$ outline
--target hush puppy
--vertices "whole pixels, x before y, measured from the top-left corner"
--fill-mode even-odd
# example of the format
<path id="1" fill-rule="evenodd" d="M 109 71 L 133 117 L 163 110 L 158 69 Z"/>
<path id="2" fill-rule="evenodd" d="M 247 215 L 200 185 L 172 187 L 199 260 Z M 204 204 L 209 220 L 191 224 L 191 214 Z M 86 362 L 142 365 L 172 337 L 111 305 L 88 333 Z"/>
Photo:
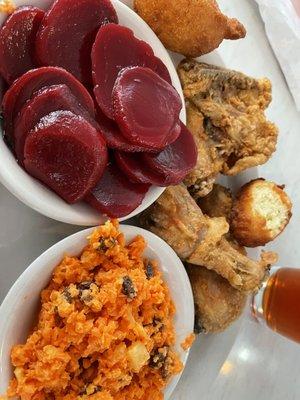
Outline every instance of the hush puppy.
<path id="1" fill-rule="evenodd" d="M 286 227 L 292 215 L 291 211 L 292 204 L 288 196 L 284 191 L 284 187 L 262 179 L 257 179 L 247 184 L 241 188 L 234 202 L 233 207 L 231 225 L 231 230 L 233 235 L 242 246 L 251 247 L 263 246 L 277 237 Z"/>
<path id="2" fill-rule="evenodd" d="M 148 24 L 158 36 L 166 48 L 189 57 L 196 57 L 210 52 L 217 48 L 224 39 L 237 39 L 242 38 L 246 35 L 246 31 L 244 27 L 237 19 L 233 19 L 226 16 L 221 12 L 215 0 L 180 0 L 176 1 L 164 0 L 134 0 L 134 6 L 136 11 Z"/>

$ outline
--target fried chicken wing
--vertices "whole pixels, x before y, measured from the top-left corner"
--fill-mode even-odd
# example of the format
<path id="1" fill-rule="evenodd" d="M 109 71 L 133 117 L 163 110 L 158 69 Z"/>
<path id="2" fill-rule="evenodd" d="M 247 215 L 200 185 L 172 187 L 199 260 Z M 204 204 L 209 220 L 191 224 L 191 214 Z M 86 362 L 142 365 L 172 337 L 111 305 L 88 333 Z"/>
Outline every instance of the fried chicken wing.
<path id="1" fill-rule="evenodd" d="M 220 10 L 215 0 L 179 0 L 175 1 L 165 0 L 134 0 L 134 6 L 136 11 L 149 25 L 168 49 L 190 57 L 196 57 L 210 52 L 217 48 L 225 38 L 233 40 L 245 37 L 246 31 L 244 27 L 238 20 L 226 17 Z"/>
<path id="2" fill-rule="evenodd" d="M 186 268 L 191 284 L 193 292 L 195 305 L 195 333 L 200 333 L 204 331 L 206 333 L 216 333 L 224 330 L 241 315 L 246 303 L 247 294 L 236 289 L 231 286 L 228 281 L 213 271 L 197 265 L 187 264 Z"/>
<path id="3" fill-rule="evenodd" d="M 270 158 L 276 148 L 278 132 L 274 124 L 266 120 L 264 112 L 271 101 L 271 82 L 267 79 L 253 79 L 241 73 L 197 62 L 196 60 L 185 60 L 177 67 L 187 103 L 189 118 L 189 124 L 193 127 L 194 133 L 199 123 L 198 131 L 204 130 L 203 138 L 208 137 L 207 144 L 209 154 L 215 153 L 213 160 L 215 171 L 228 175 L 235 175 L 248 168 L 263 164 Z M 201 196 L 197 189 L 207 177 L 200 173 L 198 180 L 196 170 L 186 180 L 192 191 Z M 203 116 L 203 121 L 199 117 L 199 113 Z"/>
<path id="4" fill-rule="evenodd" d="M 260 261 L 256 262 L 243 255 L 237 250 L 223 236 L 229 232 L 229 226 L 225 218 L 210 218 L 204 215 L 186 189 L 183 185 L 168 187 L 156 203 L 144 212 L 140 217 L 140 221 L 142 225 L 164 239 L 173 248 L 180 258 L 192 264 L 204 266 L 209 269 L 213 270 L 228 280 L 231 285 L 240 290 L 245 291 L 252 291 L 257 289 L 261 284 L 269 268 L 277 259 L 274 253 L 263 253 Z"/>

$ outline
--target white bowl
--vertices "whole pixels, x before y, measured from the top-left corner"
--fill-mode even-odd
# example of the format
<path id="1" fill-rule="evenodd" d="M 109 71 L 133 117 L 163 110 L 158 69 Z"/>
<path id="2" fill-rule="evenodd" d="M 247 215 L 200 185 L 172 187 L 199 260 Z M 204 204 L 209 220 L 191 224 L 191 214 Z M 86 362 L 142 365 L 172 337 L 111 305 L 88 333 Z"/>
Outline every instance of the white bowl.
<path id="1" fill-rule="evenodd" d="M 61 261 L 63 255 L 78 255 L 87 243 L 86 237 L 92 232 L 94 228 L 89 228 L 68 237 L 54 245 L 35 260 L 21 275 L 10 290 L 0 308 L 0 395 L 5 393 L 9 381 L 12 376 L 12 370 L 10 360 L 10 353 L 12 346 L 25 341 L 31 328 L 38 311 L 40 295 L 41 290 L 46 286 L 56 265 Z M 145 257 L 158 260 L 165 281 L 169 288 L 176 307 L 176 314 L 174 322 L 176 331 L 176 350 L 179 354 L 184 365 L 187 361 L 188 351 L 183 351 L 180 344 L 193 330 L 194 322 L 194 305 L 192 292 L 189 280 L 183 265 L 174 251 L 161 239 L 149 231 L 133 226 L 121 225 L 121 230 L 125 235 L 126 240 L 130 241 L 138 234 L 143 236 L 147 242 L 147 247 L 145 251 Z M 165 391 L 165 400 L 169 398 L 181 375 L 178 375 L 171 380 Z"/>
<path id="2" fill-rule="evenodd" d="M 102 222 L 105 217 L 85 203 L 80 203 L 73 205 L 69 205 L 53 192 L 29 175 L 19 166 L 11 152 L 6 145 L 0 132 L 0 181 L 8 190 L 22 202 L 36 211 L 46 216 L 59 221 L 75 225 L 88 226 L 94 226 Z M 174 86 L 180 94 L 184 105 L 183 95 L 179 79 L 176 70 L 168 53 L 157 37 L 146 23 L 132 10 L 118 0 L 112 0 L 114 6 L 117 12 L 120 24 L 132 29 L 137 37 L 147 42 L 153 49 L 155 54 L 164 62 L 168 69 Z M 152 186 L 149 190 L 142 204 L 128 216 L 121 218 L 121 220 L 126 220 L 138 214 L 150 206 L 163 192 L 164 188 Z M 20 0 L 13 3 L 17 6 L 32 4 L 46 10 L 53 1 L 47 0 Z M 181 113 L 181 121 L 186 122 L 185 106 Z M 0 12 L 0 24 L 2 24 L 6 16 Z"/>

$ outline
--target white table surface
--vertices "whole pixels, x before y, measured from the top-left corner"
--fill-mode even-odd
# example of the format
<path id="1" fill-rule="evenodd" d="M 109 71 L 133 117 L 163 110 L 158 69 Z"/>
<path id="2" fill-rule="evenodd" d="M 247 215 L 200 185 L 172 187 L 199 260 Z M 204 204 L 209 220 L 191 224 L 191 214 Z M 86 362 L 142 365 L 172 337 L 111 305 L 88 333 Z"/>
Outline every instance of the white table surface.
<path id="1" fill-rule="evenodd" d="M 184 375 L 171 400 L 300 400 L 300 381 L 299 376 L 300 346 L 280 337 L 252 320 L 247 309 L 239 326 L 239 334 L 229 353 L 224 355 L 222 363 L 215 368 L 213 374 L 208 367 L 215 355 L 227 348 L 232 336 L 231 332 L 238 329 L 238 325 L 234 326 L 228 331 L 218 336 L 218 346 L 210 346 L 211 338 L 199 338 L 194 347 L 201 348 L 199 366 L 192 371 L 187 369 L 192 379 Z M 219 0 L 222 9 L 230 15 L 237 17 L 246 25 L 248 34 L 246 39 L 233 42 L 225 41 L 218 51 L 227 67 L 239 70 L 256 77 L 266 76 L 272 80 L 274 99 L 268 113 L 270 118 L 280 127 L 280 135 L 277 152 L 269 163 L 260 168 L 260 176 L 285 184 L 294 204 L 294 217 L 285 233 L 270 247 L 280 253 L 279 265 L 300 267 L 300 245 L 300 226 L 299 222 L 300 212 L 300 196 L 298 189 L 300 182 L 300 158 L 299 154 L 300 144 L 300 115 L 296 109 L 280 69 L 267 40 L 257 6 L 254 0 Z M 6 189 L 0 185 L 0 240 L 1 260 L 0 303 L 14 281 L 27 265 L 53 243 L 80 229 L 51 221 L 29 209 L 8 193 Z M 197 350 L 192 355 L 192 366 L 197 365 Z M 16 235 L 15 230 L 17 224 L 20 228 L 20 235 Z M 15 250 L 12 255 L 12 244 Z"/>
<path id="2" fill-rule="evenodd" d="M 273 101 L 269 109 L 268 116 L 279 126 L 280 132 L 277 152 L 267 164 L 259 168 L 260 175 L 265 178 L 286 184 L 286 189 L 294 202 L 293 218 L 287 230 L 270 247 L 280 254 L 279 265 L 286 266 L 300 267 L 300 189 L 300 158 L 299 154 L 300 142 L 300 114 L 296 109 L 279 66 L 267 39 L 257 6 L 254 0 L 220 0 L 219 3 L 223 11 L 232 16 L 238 17 L 245 25 L 248 32 L 247 37 L 243 40 L 233 42 L 229 41 L 224 42 L 219 50 L 221 56 L 228 67 L 239 70 L 256 77 L 266 76 L 271 79 L 273 86 Z M 300 360 L 300 346 L 281 337 L 253 321 L 247 311 L 244 317 L 238 337 L 226 361 L 222 366 L 212 385 L 194 398 L 206 400 L 298 400 L 300 396 L 299 364 Z"/>

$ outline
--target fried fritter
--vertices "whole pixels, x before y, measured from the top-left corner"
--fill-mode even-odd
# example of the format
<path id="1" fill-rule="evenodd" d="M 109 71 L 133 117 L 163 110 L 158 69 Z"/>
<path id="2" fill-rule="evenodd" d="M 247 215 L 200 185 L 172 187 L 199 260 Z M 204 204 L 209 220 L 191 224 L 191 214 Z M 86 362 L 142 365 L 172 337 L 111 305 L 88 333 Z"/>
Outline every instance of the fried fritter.
<path id="1" fill-rule="evenodd" d="M 196 57 L 210 52 L 217 48 L 224 39 L 239 39 L 245 37 L 246 31 L 243 25 L 236 19 L 229 18 L 221 12 L 215 0 L 179 0 L 175 1 L 165 0 L 134 0 L 134 6 L 136 11 L 149 25 L 168 49 L 189 57 Z"/>
<path id="2" fill-rule="evenodd" d="M 241 315 L 246 303 L 247 294 L 232 287 L 227 280 L 222 277 L 215 272 L 204 267 L 187 264 L 186 268 L 191 284 L 193 292 L 195 305 L 195 333 L 216 333 L 224 330 Z"/>
<path id="3" fill-rule="evenodd" d="M 264 164 L 271 156 L 276 148 L 278 132 L 276 126 L 267 120 L 264 113 L 271 101 L 271 82 L 267 79 L 256 80 L 236 71 L 232 71 L 191 60 L 185 60 L 177 67 L 187 103 L 189 118 L 188 126 L 195 131 L 199 125 L 198 131 L 204 130 L 207 139 L 208 155 L 214 154 L 213 161 L 215 168 L 210 165 L 210 169 L 228 175 L 235 175 L 248 168 Z M 198 189 L 207 178 L 201 171 L 197 179 L 197 170 L 196 169 L 187 179 L 187 184 L 194 193 L 199 196 L 203 195 Z M 203 115 L 203 121 L 199 116 Z"/>
<path id="4" fill-rule="evenodd" d="M 291 211 L 292 204 L 288 196 L 284 191 L 282 186 L 279 186 L 272 182 L 266 181 L 263 179 L 257 179 L 243 186 L 238 194 L 233 206 L 232 218 L 231 223 L 232 233 L 239 243 L 244 246 L 250 247 L 263 246 L 277 237 L 285 228 L 289 222 L 292 215 Z"/>
<path id="5" fill-rule="evenodd" d="M 243 291 L 253 291 L 260 287 L 262 281 L 267 273 L 270 266 L 277 261 L 277 257 L 274 253 L 264 252 L 262 254 L 261 260 L 257 262 L 250 259 L 242 254 L 232 246 L 224 236 L 229 232 L 229 226 L 224 217 L 218 218 L 210 218 L 203 214 L 187 190 L 183 185 L 179 185 L 167 188 L 160 198 L 140 216 L 140 224 L 150 230 L 165 240 L 175 251 L 181 259 L 193 264 L 203 266 L 216 272 L 228 280 L 231 285 L 236 288 Z"/>

